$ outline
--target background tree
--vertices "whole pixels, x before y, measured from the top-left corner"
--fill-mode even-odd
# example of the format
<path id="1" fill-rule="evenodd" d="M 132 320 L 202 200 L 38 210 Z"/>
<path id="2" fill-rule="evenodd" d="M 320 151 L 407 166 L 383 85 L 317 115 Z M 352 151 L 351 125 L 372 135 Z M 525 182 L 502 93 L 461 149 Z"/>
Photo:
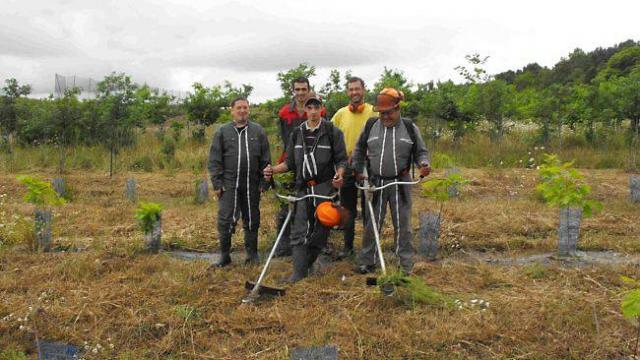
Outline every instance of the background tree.
<path id="1" fill-rule="evenodd" d="M 6 147 L 9 152 L 11 151 L 10 140 L 10 136 L 16 132 L 18 120 L 17 101 L 22 96 L 27 96 L 31 91 L 30 85 L 19 85 L 18 81 L 15 78 L 5 79 L 5 85 L 2 89 L 2 94 L 0 98 L 0 133 L 2 142 L 6 144 Z"/>
<path id="2" fill-rule="evenodd" d="M 80 124 L 82 117 L 82 108 L 78 99 L 79 89 L 73 88 L 65 91 L 64 96 L 53 101 L 53 110 L 51 113 L 51 121 L 52 125 L 51 133 L 51 137 L 58 147 L 60 152 L 59 173 L 63 174 L 66 160 L 66 152 L 68 147 L 77 144 L 77 140 L 80 133 Z"/>
<path id="3" fill-rule="evenodd" d="M 292 92 L 292 86 L 291 82 L 295 79 L 299 77 L 303 77 L 310 78 L 316 75 L 316 67 L 307 63 L 301 63 L 296 67 L 288 70 L 284 72 L 279 72 L 277 75 L 277 79 L 280 84 L 284 99 L 288 99 L 291 98 Z"/>
<path id="4" fill-rule="evenodd" d="M 113 72 L 97 84 L 97 94 L 100 105 L 100 117 L 99 115 L 100 126 L 104 131 L 101 137 L 102 143 L 109 149 L 110 155 L 110 164 L 109 173 L 111 178 L 113 174 L 115 156 L 121 147 L 132 144 L 135 139 L 134 136 L 133 126 L 137 120 L 131 116 L 130 107 L 136 101 L 135 94 L 137 86 L 128 75 L 121 73 L 117 73 Z"/>
<path id="5" fill-rule="evenodd" d="M 350 100 L 347 94 L 345 85 L 350 73 L 346 73 L 344 78 L 341 77 L 340 73 L 337 69 L 333 69 L 330 73 L 328 80 L 322 87 L 319 92 L 323 99 L 323 105 L 325 106 L 327 113 L 326 117 L 329 121 L 337 111 L 348 104 Z"/>

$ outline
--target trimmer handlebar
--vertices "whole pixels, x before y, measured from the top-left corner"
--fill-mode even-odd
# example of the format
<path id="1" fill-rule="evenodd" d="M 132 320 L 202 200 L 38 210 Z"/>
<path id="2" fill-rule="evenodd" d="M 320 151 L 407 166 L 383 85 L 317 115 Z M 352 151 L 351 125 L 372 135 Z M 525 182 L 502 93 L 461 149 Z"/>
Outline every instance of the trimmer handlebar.
<path id="1" fill-rule="evenodd" d="M 326 196 L 325 195 L 309 194 L 300 197 L 296 197 L 291 195 L 284 195 L 276 193 L 275 195 L 280 198 L 286 201 L 291 202 L 295 202 L 308 198 L 317 198 L 321 199 L 332 200 L 336 197 L 338 193 L 334 193 L 330 195 Z"/>
<path id="2" fill-rule="evenodd" d="M 387 187 L 395 185 L 414 185 L 419 183 L 424 177 L 420 175 L 420 178 L 416 180 L 412 181 L 397 181 L 386 184 L 382 186 L 379 186 L 371 185 L 367 178 L 364 182 L 363 180 L 364 185 L 363 186 L 356 184 L 357 189 L 373 192 L 382 190 Z"/>

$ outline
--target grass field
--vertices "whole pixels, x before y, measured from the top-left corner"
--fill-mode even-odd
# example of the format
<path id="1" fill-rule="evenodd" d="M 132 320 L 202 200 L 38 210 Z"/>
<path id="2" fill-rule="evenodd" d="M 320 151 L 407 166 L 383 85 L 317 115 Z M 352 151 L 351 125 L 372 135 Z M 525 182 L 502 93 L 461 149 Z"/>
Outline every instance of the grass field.
<path id="1" fill-rule="evenodd" d="M 620 275 L 640 277 L 637 263 L 598 265 L 552 262 L 500 265 L 482 260 L 486 257 L 509 259 L 554 251 L 556 244 L 557 210 L 545 207 L 535 196 L 536 171 L 527 169 L 462 169 L 463 175 L 472 180 L 460 198 L 445 204 L 439 261 L 416 263 L 415 275 L 462 306 L 412 306 L 381 295 L 377 289 L 365 286 L 365 277 L 351 273 L 352 261 L 332 262 L 327 269 L 287 289 L 287 296 L 252 305 L 241 305 L 244 281 L 257 278 L 260 267 L 243 267 L 238 260 L 230 269 L 209 271 L 206 261 L 191 262 L 168 256 L 170 248 L 216 252 L 215 201 L 200 206 L 193 203 L 195 173 L 189 171 L 128 173 L 110 179 L 102 172 L 72 171 L 64 176 L 71 187 L 73 200 L 54 210 L 54 243 L 57 253 L 33 253 L 30 217 L 34 208 L 21 202 L 24 191 L 11 173 L 0 173 L 1 213 L 0 294 L 0 359 L 35 358 L 35 334 L 41 339 L 66 341 L 85 348 L 85 359 L 286 359 L 293 347 L 337 344 L 341 359 L 506 358 L 537 359 L 589 359 L 622 358 L 634 353 L 636 328 L 623 319 L 619 306 L 624 288 Z M 586 251 L 609 250 L 632 256 L 640 253 L 639 207 L 628 200 L 629 174 L 619 170 L 582 170 L 605 210 L 583 221 L 579 249 Z M 123 199 L 125 177 L 136 177 L 141 200 L 163 203 L 163 252 L 153 256 L 143 252 L 143 237 L 132 216 L 136 206 Z M 275 235 L 276 202 L 271 194 L 263 195 L 260 251 L 266 252 Z M 287 259 L 276 261 L 266 282 L 276 285 L 291 272 Z M 418 214 L 436 206 L 415 191 L 413 227 L 418 228 Z M 241 230 L 234 238 L 234 252 L 242 254 Z M 50 181 L 55 175 L 52 171 L 30 171 Z M 340 247 L 340 234 L 331 235 L 334 247 Z M 381 235 L 391 240 L 392 231 L 387 225 Z M 383 247 L 390 253 L 394 245 L 387 239 Z M 356 248 L 360 242 L 361 227 L 357 227 Z M 489 303 L 488 307 L 473 306 L 481 300 Z"/>

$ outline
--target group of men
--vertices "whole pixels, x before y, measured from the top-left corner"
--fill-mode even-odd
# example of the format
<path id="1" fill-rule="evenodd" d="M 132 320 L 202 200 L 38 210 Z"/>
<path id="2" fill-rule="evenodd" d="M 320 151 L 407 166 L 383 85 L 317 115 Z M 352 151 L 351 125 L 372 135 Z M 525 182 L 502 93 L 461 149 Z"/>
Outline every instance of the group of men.
<path id="1" fill-rule="evenodd" d="M 336 112 L 330 122 L 325 119 L 326 111 L 322 104 L 322 99 L 312 92 L 307 78 L 301 77 L 292 81 L 293 99 L 279 110 L 280 135 L 284 151 L 277 164 L 272 166 L 268 139 L 263 127 L 249 120 L 249 102 L 242 97 L 231 102 L 231 113 L 233 121 L 220 127 L 214 135 L 210 150 L 208 166 L 215 194 L 218 199 L 218 227 L 221 256 L 213 267 L 224 267 L 230 264 L 231 238 L 238 220 L 242 217 L 246 252 L 245 264 L 259 263 L 257 247 L 260 212 L 259 207 L 260 193 L 268 188 L 274 174 L 292 171 L 295 175 L 295 195 L 329 195 L 339 191 L 341 203 L 351 215 L 344 225 L 344 247 L 337 258 L 354 255 L 354 240 L 358 193 L 356 183 L 368 180 L 373 186 L 381 186 L 397 181 L 410 181 L 412 165 L 418 169 L 420 176 L 427 176 L 431 171 L 426 147 L 418 129 L 411 120 L 401 117 L 400 104 L 405 98 L 400 90 L 384 88 L 376 97 L 375 106 L 364 102 L 365 84 L 361 78 L 353 77 L 348 80 L 346 89 L 351 102 Z M 394 231 L 395 251 L 404 273 L 410 273 L 413 266 L 414 249 L 412 243 L 411 214 L 411 188 L 406 185 L 392 185 L 374 193 L 372 200 L 374 217 L 368 216 L 366 207 L 361 207 L 365 228 L 355 271 L 363 274 L 375 271 L 377 259 L 373 225 L 381 228 L 389 204 Z M 293 219 L 289 229 L 285 229 L 277 255 L 292 255 L 293 271 L 289 281 L 296 282 L 307 276 L 312 265 L 325 247 L 331 229 L 318 221 L 315 210 L 322 201 L 311 197 L 295 203 Z M 284 225 L 287 209 L 286 205 L 279 210 L 278 229 Z"/>

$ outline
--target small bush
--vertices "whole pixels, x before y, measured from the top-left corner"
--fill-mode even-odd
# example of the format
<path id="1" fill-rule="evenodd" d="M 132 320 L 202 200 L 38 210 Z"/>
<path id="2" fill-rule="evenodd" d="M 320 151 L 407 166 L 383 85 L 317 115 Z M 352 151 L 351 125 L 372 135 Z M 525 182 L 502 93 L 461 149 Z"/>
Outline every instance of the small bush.
<path id="1" fill-rule="evenodd" d="M 138 221 L 141 228 L 145 233 L 151 232 L 155 223 L 159 219 L 162 210 L 162 206 L 157 203 L 149 202 L 147 203 L 141 202 L 136 210 L 135 217 Z"/>
<path id="2" fill-rule="evenodd" d="M 143 156 L 136 159 L 129 165 L 129 169 L 133 171 L 139 171 L 152 172 L 153 170 L 153 162 L 150 156 L 146 155 L 143 155 Z"/>
<path id="3" fill-rule="evenodd" d="M 385 285 L 391 284 L 395 287 L 396 297 L 400 302 L 406 305 L 413 306 L 419 304 L 440 307 L 451 307 L 453 303 L 452 299 L 445 295 L 440 293 L 425 283 L 424 280 L 415 276 L 408 276 L 397 270 L 377 279 L 378 285 L 382 291 Z"/>
<path id="4" fill-rule="evenodd" d="M 541 182 L 535 187 L 549 206 L 566 207 L 573 207 L 582 209 L 584 216 L 590 216 L 595 211 L 602 209 L 602 204 L 597 201 L 588 198 L 591 192 L 591 187 L 583 183 L 583 175 L 573 168 L 573 162 L 561 163 L 557 156 L 547 154 L 544 161 L 539 170 Z"/>
<path id="5" fill-rule="evenodd" d="M 172 138 L 165 138 L 162 143 L 161 148 L 161 152 L 166 156 L 171 158 L 175 156 L 176 148 L 176 141 Z"/>
<path id="6" fill-rule="evenodd" d="M 49 205 L 60 205 L 65 203 L 65 200 L 59 196 L 52 187 L 50 183 L 37 179 L 36 177 L 24 175 L 20 175 L 16 177 L 19 182 L 27 187 L 27 193 L 24 198 L 25 202 L 31 203 L 38 206 Z"/>

